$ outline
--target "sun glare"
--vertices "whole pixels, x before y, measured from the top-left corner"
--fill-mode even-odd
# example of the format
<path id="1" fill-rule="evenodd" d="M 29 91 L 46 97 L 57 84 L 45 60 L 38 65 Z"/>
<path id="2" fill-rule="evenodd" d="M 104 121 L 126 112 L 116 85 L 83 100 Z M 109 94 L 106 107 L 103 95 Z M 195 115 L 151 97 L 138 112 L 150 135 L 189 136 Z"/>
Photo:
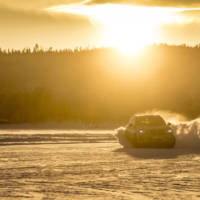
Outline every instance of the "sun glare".
<path id="1" fill-rule="evenodd" d="M 158 8 L 138 7 L 126 5 L 110 4 L 96 5 L 92 6 L 88 6 L 80 4 L 72 4 L 72 5 L 52 7 L 47 9 L 49 10 L 59 12 L 63 12 L 77 14 L 81 15 L 88 16 L 92 23 L 95 23 L 101 26 L 103 30 L 102 39 L 103 43 L 102 46 L 109 46 L 114 47 L 124 54 L 129 55 L 135 54 L 145 46 L 156 42 L 157 35 L 156 31 L 157 27 L 163 23 L 170 23 L 174 18 L 173 14 L 173 10 L 166 8 Z"/>

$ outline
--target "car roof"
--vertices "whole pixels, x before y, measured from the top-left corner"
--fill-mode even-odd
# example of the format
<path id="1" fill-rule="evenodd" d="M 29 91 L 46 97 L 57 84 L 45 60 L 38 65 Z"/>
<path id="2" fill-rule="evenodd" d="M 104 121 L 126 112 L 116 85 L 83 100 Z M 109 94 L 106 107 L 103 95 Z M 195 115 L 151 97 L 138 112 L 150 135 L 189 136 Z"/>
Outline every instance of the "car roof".
<path id="1" fill-rule="evenodd" d="M 152 115 L 154 114 L 149 115 L 151 114 L 137 114 L 133 116 L 129 121 L 129 123 L 132 123 L 136 120 L 134 119 L 138 119 L 142 118 L 140 119 L 145 118 L 157 118 L 161 119 L 165 121 L 162 117 L 163 116 L 161 116 L 157 114 Z"/>
<path id="2" fill-rule="evenodd" d="M 162 118 L 160 115 L 136 115 L 133 117 L 137 118 L 141 118 L 139 117 L 144 118 L 142 117 L 149 118 L 159 118 L 157 117 Z"/>

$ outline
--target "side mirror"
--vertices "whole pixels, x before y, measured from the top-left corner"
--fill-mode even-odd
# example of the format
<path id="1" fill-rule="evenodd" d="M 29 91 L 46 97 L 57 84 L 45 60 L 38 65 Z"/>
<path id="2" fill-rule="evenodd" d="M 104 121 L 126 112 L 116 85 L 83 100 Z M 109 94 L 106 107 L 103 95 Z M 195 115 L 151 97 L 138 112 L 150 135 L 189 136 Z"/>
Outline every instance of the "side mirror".
<path id="1" fill-rule="evenodd" d="M 169 121 L 167 124 L 167 126 L 171 126 L 172 125 Z"/>
<path id="2" fill-rule="evenodd" d="M 132 123 L 127 126 L 130 128 L 134 128 L 134 123 L 133 125 Z"/>

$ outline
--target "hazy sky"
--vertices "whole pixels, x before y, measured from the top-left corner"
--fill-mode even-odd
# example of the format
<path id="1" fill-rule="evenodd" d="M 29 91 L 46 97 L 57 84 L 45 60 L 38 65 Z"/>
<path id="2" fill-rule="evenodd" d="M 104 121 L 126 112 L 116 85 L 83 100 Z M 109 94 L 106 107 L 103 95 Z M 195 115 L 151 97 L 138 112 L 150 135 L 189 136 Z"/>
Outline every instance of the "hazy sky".
<path id="1" fill-rule="evenodd" d="M 1 31 L 0 44 L 0 48 L 18 48 L 31 47 L 38 42 L 41 46 L 46 47 L 52 46 L 56 48 L 72 48 L 80 46 L 106 46 L 110 45 L 126 47 L 126 43 L 134 44 L 137 42 L 147 44 L 147 43 L 164 42 L 174 44 L 186 43 L 191 45 L 198 44 L 200 40 L 200 0 L 87 0 L 83 1 L 79 0 L 0 0 L 0 27 Z"/>

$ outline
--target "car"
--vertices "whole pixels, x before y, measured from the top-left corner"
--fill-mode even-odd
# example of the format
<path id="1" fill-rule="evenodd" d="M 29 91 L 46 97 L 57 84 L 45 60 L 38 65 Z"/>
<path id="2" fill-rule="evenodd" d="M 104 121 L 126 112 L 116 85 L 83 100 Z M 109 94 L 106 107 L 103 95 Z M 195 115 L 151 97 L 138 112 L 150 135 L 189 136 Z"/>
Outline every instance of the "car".
<path id="1" fill-rule="evenodd" d="M 134 147 L 139 148 L 172 148 L 174 147 L 176 143 L 176 139 L 173 130 L 171 126 L 171 123 L 166 123 L 164 119 L 159 115 L 135 115 L 130 121 L 126 127 L 125 131 L 125 135 L 130 144 Z"/>

